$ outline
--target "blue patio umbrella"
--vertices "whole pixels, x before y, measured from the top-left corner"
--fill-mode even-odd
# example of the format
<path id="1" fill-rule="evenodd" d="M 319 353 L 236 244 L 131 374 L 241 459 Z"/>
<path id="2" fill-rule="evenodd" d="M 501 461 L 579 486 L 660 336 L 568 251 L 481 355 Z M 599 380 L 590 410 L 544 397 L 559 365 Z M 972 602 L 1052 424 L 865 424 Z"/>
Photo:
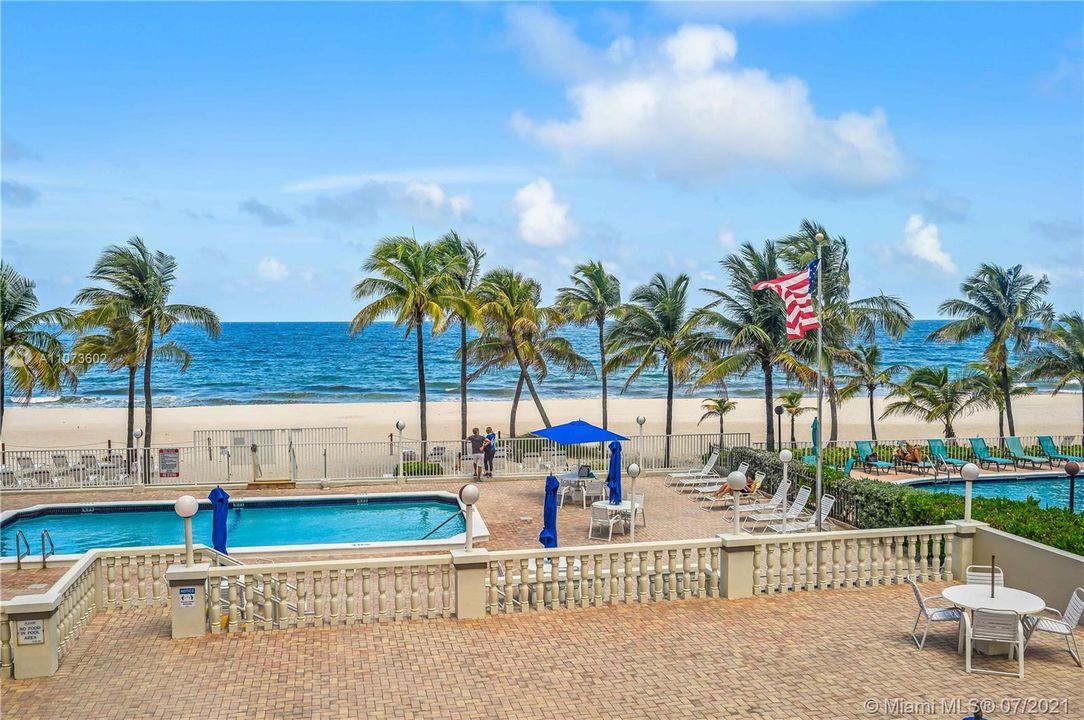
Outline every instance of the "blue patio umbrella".
<path id="1" fill-rule="evenodd" d="M 566 445 L 623 440 L 627 440 L 627 438 L 608 430 L 595 426 L 580 419 L 567 423 L 533 431 L 531 434 L 548 439 L 560 445 Z"/>
<path id="2" fill-rule="evenodd" d="M 227 553 L 227 523 L 229 508 L 229 495 L 220 487 L 216 486 L 210 493 L 208 497 L 212 504 L 212 531 L 211 535 L 213 548 L 223 554 Z"/>
<path id="3" fill-rule="evenodd" d="M 611 452 L 608 472 L 607 483 L 609 491 L 609 500 L 611 504 L 620 504 L 622 491 L 621 482 L 621 446 L 619 442 L 614 441 L 608 446 Z"/>
<path id="4" fill-rule="evenodd" d="M 543 510 L 543 528 L 539 536 L 539 542 L 546 548 L 557 548 L 557 521 L 559 480 L 552 474 L 547 477 Z"/>

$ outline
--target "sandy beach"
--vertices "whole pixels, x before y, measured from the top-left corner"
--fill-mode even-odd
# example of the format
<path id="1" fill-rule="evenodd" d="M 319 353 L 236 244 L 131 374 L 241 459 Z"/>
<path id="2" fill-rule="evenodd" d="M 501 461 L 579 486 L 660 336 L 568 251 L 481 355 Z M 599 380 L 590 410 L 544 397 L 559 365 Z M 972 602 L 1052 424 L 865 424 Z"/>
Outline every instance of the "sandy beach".
<path id="1" fill-rule="evenodd" d="M 418 438 L 418 407 L 416 403 L 389 403 L 240 405 L 161 408 L 154 410 L 154 444 L 191 443 L 193 430 L 345 426 L 352 441 L 386 439 L 399 418 L 407 422 L 406 437 Z M 8 406 L 2 439 L 8 449 L 51 448 L 72 448 L 104 445 L 108 441 L 123 446 L 126 415 L 124 408 L 29 407 Z M 1081 433 L 1081 399 L 1079 394 L 1040 395 L 1014 401 L 1017 435 L 1049 434 L 1074 435 Z M 615 431 L 636 434 L 636 415 L 646 416 L 645 434 L 663 432 L 666 403 L 661 399 L 635 399 L 616 397 L 610 399 L 610 425 Z M 737 399 L 737 409 L 727 416 L 726 429 L 733 432 L 750 432 L 754 441 L 763 441 L 763 400 L 744 396 Z M 553 423 L 581 418 L 599 424 L 602 415 L 599 399 L 555 399 L 543 401 Z M 459 404 L 452 402 L 429 403 L 429 438 L 450 440 L 459 434 Z M 846 402 L 840 409 L 839 440 L 868 439 L 868 404 L 864 399 Z M 697 426 L 702 413 L 699 399 L 683 397 L 675 401 L 674 432 L 717 432 L 718 422 L 712 418 Z M 893 418 L 876 423 L 880 439 L 937 437 L 942 428 L 906 418 Z M 482 401 L 470 403 L 469 425 L 490 426 L 507 434 L 510 401 Z M 997 434 L 997 412 L 987 410 L 960 419 L 956 428 L 958 435 Z M 520 402 L 516 430 L 523 433 L 542 426 L 532 402 Z M 798 441 L 808 441 L 812 412 L 798 417 L 796 435 Z M 784 438 L 789 438 L 789 422 L 785 415 L 783 423 Z M 137 427 L 142 423 L 142 409 L 137 409 Z M 883 399 L 878 400 L 878 416 Z"/>

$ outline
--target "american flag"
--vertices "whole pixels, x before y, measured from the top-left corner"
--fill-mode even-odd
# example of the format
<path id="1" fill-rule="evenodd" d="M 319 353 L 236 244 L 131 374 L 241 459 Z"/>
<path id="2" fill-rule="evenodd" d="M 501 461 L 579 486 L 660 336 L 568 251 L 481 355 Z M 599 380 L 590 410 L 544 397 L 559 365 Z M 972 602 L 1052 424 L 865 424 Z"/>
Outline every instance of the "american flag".
<path id="1" fill-rule="evenodd" d="M 822 327 L 811 303 L 811 295 L 819 260 L 814 260 L 801 270 L 771 280 L 760 282 L 752 286 L 753 290 L 771 289 L 781 297 L 786 307 L 787 317 L 786 321 L 787 335 L 789 339 L 802 338 L 805 332 Z"/>

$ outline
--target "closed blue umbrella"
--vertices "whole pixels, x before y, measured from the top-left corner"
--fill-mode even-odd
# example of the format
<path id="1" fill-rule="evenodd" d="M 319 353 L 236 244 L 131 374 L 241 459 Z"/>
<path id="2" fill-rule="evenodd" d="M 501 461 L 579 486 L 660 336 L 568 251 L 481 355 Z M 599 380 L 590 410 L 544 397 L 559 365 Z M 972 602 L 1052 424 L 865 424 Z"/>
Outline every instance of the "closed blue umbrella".
<path id="1" fill-rule="evenodd" d="M 223 554 L 227 554 L 227 524 L 229 508 L 229 496 L 221 487 L 217 487 L 210 492 L 208 498 L 212 504 L 212 545 L 215 550 Z"/>
<path id="2" fill-rule="evenodd" d="M 619 442 L 614 441 L 608 446 L 611 452 L 608 473 L 607 481 L 609 492 L 609 500 L 611 504 L 620 504 L 622 492 L 621 481 L 621 446 Z"/>
<path id="3" fill-rule="evenodd" d="M 539 536 L 539 542 L 546 548 L 557 548 L 557 521 L 559 480 L 552 474 L 547 477 L 543 513 L 543 528 Z"/>

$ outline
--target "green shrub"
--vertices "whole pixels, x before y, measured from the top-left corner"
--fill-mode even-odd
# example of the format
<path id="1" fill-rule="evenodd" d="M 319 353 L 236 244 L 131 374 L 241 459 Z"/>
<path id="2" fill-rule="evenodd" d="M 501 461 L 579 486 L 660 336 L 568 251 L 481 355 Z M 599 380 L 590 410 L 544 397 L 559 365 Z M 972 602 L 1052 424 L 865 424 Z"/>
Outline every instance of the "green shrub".
<path id="1" fill-rule="evenodd" d="M 824 466 L 822 474 L 823 492 L 837 496 L 837 506 L 832 515 L 861 529 L 935 525 L 963 517 L 964 497 L 946 492 L 933 492 L 876 480 L 860 478 L 844 478 L 842 471 Z M 994 528 L 1076 554 L 1084 555 L 1084 515 L 1071 512 L 1066 508 L 1044 508 L 1033 498 L 1022 501 L 999 498 L 974 497 L 972 516 Z M 731 450 L 727 467 L 733 467 L 747 461 L 753 471 L 762 470 L 766 473 L 765 489 L 774 490 L 782 476 L 782 464 L 775 453 L 745 448 Z M 792 464 L 790 472 L 794 482 L 812 485 L 815 470 L 798 462 Z M 829 458 L 829 451 L 836 448 L 826 448 L 825 459 Z"/>
<path id="2" fill-rule="evenodd" d="M 421 461 L 407 461 L 402 464 L 402 468 L 408 477 L 415 476 L 436 476 L 444 474 L 444 468 L 440 463 Z M 394 474 L 397 478 L 401 473 L 401 466 L 396 466 Z"/>

